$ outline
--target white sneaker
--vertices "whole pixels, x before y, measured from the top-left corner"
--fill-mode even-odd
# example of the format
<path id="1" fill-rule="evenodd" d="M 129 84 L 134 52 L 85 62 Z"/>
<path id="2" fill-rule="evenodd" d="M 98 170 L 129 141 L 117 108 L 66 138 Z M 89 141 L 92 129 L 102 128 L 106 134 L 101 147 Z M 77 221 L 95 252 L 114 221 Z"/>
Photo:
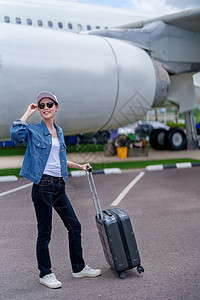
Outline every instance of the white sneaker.
<path id="1" fill-rule="evenodd" d="M 56 277 L 54 273 L 51 273 L 44 276 L 45 277 L 40 278 L 40 283 L 50 288 L 54 289 L 62 287 L 62 283 L 56 279 Z"/>
<path id="2" fill-rule="evenodd" d="M 87 264 L 84 269 L 81 271 L 77 273 L 72 273 L 72 276 L 75 278 L 92 277 L 95 277 L 101 275 L 101 270 L 99 269 L 91 269 Z"/>

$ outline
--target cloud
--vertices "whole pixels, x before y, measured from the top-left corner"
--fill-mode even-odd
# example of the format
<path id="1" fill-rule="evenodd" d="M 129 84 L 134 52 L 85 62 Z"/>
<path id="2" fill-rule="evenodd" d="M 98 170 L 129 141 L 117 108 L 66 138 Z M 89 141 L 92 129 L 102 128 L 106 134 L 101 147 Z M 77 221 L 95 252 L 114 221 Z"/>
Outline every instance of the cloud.
<path id="1" fill-rule="evenodd" d="M 71 1 L 101 5 L 119 7 L 127 9 L 136 10 L 139 12 L 143 12 L 150 15 L 159 15 L 168 14 L 187 9 L 195 7 L 200 7 L 200 5 L 199 0 L 158 0 L 106 0 L 64 0 L 67 1 Z"/>
<path id="2" fill-rule="evenodd" d="M 199 0 L 180 0 L 182 1 L 176 0 L 167 0 L 167 3 L 173 5 L 171 6 L 175 6 L 182 9 L 187 9 L 191 8 L 200 7 L 200 3 Z"/>
<path id="3" fill-rule="evenodd" d="M 106 6 L 117 7 L 139 12 L 141 15 L 154 16 L 163 15 L 177 12 L 182 10 L 189 9 L 196 7 L 200 7 L 200 5 L 199 0 L 158 0 L 104 0 L 64 0 L 67 1 L 72 1 L 76 2 L 93 4 Z"/>
<path id="4" fill-rule="evenodd" d="M 181 9 L 180 8 L 174 4 L 168 3 L 167 4 L 165 0 L 148 0 L 150 1 L 144 0 L 130 0 L 134 5 L 137 10 L 142 12 L 146 14 L 154 15 L 167 14 L 176 12 Z"/>
<path id="5" fill-rule="evenodd" d="M 158 0 L 160 1 L 154 0 L 127 0 L 132 3 L 137 11 L 148 13 L 152 15 L 160 15 L 173 13 L 187 9 L 195 8 L 200 7 L 200 5 L 199 0 L 181 0 L 183 1 L 175 0 Z"/>

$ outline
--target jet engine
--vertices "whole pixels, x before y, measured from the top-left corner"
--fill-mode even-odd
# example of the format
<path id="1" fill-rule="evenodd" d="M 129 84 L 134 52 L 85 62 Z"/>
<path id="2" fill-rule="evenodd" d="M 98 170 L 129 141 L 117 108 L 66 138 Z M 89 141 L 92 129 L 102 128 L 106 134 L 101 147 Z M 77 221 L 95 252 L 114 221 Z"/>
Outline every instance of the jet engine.
<path id="1" fill-rule="evenodd" d="M 0 74 L 0 100 L 1 104 L 0 117 L 0 138 L 8 137 L 11 124 L 16 119 L 21 117 L 30 103 L 35 102 L 36 96 L 41 90 L 48 90 L 54 93 L 59 101 L 59 109 L 55 120 L 63 129 L 66 134 L 79 133 L 104 130 L 119 127 L 139 120 L 155 105 L 159 104 L 166 99 L 169 79 L 166 72 L 158 62 L 153 62 L 149 55 L 142 49 L 130 43 L 110 38 L 77 34 L 50 30 L 43 28 L 21 26 L 10 24 L 0 24 L 1 35 L 0 40 L 0 53 L 1 57 Z M 31 123 L 41 121 L 38 111 L 30 120 Z"/>

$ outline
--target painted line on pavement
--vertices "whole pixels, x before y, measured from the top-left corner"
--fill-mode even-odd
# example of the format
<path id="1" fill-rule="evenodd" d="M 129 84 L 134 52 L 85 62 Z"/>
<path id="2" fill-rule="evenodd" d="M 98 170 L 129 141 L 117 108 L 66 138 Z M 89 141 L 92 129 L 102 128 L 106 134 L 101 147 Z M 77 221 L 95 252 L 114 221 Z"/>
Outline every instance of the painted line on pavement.
<path id="1" fill-rule="evenodd" d="M 18 191 L 21 190 L 25 189 L 31 186 L 32 186 L 33 183 L 31 183 L 15 188 L 2 193 L 0 193 L 0 197 L 13 193 Z"/>
<path id="2" fill-rule="evenodd" d="M 127 194 L 140 179 L 144 176 L 145 172 L 140 172 L 138 176 L 127 185 L 129 186 L 126 186 L 126 187 L 118 196 L 112 203 L 111 206 L 117 206 L 123 199 Z"/>

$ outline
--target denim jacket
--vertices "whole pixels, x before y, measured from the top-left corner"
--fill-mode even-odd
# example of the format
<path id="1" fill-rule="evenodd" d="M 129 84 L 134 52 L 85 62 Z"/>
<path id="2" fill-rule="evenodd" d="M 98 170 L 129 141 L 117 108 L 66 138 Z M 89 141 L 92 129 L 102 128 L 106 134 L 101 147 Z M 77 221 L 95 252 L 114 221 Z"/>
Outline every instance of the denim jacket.
<path id="1" fill-rule="evenodd" d="M 10 128 L 11 136 L 11 140 L 17 143 L 24 142 L 27 144 L 27 147 L 24 159 L 20 173 L 21 176 L 25 177 L 36 184 L 39 184 L 45 168 L 48 159 L 52 144 L 52 136 L 50 133 L 43 120 L 42 120 L 40 124 L 26 124 L 26 122 L 19 119 L 12 123 L 12 127 Z M 60 144 L 60 153 L 61 173 L 64 181 L 68 181 L 67 169 L 66 146 L 64 140 L 64 135 L 62 129 L 54 123 L 57 131 L 58 137 Z"/>

